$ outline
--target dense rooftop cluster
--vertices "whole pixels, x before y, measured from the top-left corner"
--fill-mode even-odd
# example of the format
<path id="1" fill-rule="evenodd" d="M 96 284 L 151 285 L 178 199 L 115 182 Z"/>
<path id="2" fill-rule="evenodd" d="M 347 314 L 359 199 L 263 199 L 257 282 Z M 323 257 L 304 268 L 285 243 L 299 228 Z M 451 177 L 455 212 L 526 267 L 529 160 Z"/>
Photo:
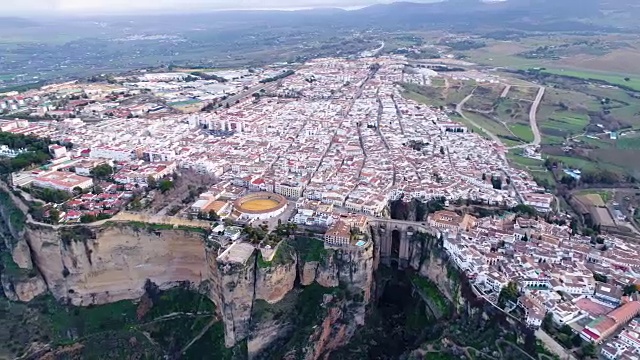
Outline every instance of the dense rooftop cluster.
<path id="1" fill-rule="evenodd" d="M 176 162 L 179 167 L 212 174 L 253 190 L 271 191 L 293 198 L 302 197 L 372 215 L 379 215 L 390 199 L 468 199 L 489 204 L 512 206 L 523 202 L 548 211 L 553 197 L 543 192 L 526 173 L 510 168 L 505 161 L 504 148 L 469 131 L 462 125 L 450 120 L 447 113 L 403 98 L 398 83 L 404 81 L 404 60 L 397 58 L 347 60 L 330 58 L 310 61 L 297 69 L 294 74 L 277 80 L 278 86 L 258 89 L 252 96 L 241 98 L 231 108 L 217 107 L 211 112 L 189 114 L 154 112 L 158 99 L 150 99 L 148 104 L 136 102 L 136 117 L 115 117 L 96 123 L 87 123 L 78 118 L 42 123 L 3 124 L 7 131 L 36 134 L 74 145 L 75 156 L 123 161 Z M 113 88 L 100 89 L 93 85 L 69 84 L 54 88 L 56 92 L 78 89 L 97 106 L 112 98 Z M 168 91 L 161 74 L 148 74 L 142 82 L 124 83 L 122 92 L 145 92 L 144 86 L 156 92 Z M 165 74 L 171 81 L 177 74 Z"/>
<path id="2" fill-rule="evenodd" d="M 596 242 L 590 237 L 573 234 L 569 227 L 510 215 L 499 218 L 487 218 L 477 219 L 469 215 L 462 216 L 449 211 L 440 211 L 429 216 L 429 224 L 446 232 L 443 242 L 444 247 L 455 264 L 468 275 L 472 282 L 487 300 L 497 304 L 504 302 L 505 289 L 515 285 L 513 295 L 520 297 L 510 299 L 513 306 L 521 309 L 526 323 L 533 327 L 541 326 L 546 315 L 550 315 L 558 326 L 568 325 L 585 340 L 600 343 L 609 337 L 632 319 L 640 314 L 640 308 L 635 287 L 637 273 L 640 269 L 640 245 L 609 235 L 599 237 Z"/>

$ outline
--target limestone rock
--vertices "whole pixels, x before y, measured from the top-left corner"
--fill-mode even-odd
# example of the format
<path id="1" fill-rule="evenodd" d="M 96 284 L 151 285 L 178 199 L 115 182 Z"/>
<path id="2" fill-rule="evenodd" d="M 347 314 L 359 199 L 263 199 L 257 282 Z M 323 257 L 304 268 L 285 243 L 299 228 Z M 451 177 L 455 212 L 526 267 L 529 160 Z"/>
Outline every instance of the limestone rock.
<path id="1" fill-rule="evenodd" d="M 296 268 L 297 264 L 295 258 L 293 258 L 290 263 L 282 265 L 276 265 L 257 269 L 256 273 L 255 296 L 256 299 L 262 299 L 271 304 L 275 303 L 281 300 L 287 293 L 293 289 L 296 278 Z"/>
<path id="2" fill-rule="evenodd" d="M 320 285 L 324 287 L 336 287 L 339 285 L 338 268 L 338 263 L 336 257 L 335 251 L 330 250 L 324 260 L 319 265 L 316 272 L 315 281 Z"/>
<path id="3" fill-rule="evenodd" d="M 217 258 L 217 252 L 207 251 L 207 260 L 211 285 L 209 296 L 216 305 L 225 324 L 225 346 L 231 347 L 249 336 L 250 330 L 251 312 L 254 299 L 256 256 L 254 252 L 245 262 L 229 261 Z"/>
<path id="4" fill-rule="evenodd" d="M 15 301 L 28 302 L 40 295 L 44 294 L 47 290 L 47 286 L 42 277 L 38 276 L 17 280 L 11 278 L 2 274 L 1 279 L 3 290 L 8 299 Z"/>
<path id="5" fill-rule="evenodd" d="M 183 280 L 199 285 L 206 270 L 204 239 L 200 233 L 181 230 L 171 230 L 151 231 L 124 225 L 107 225 L 97 228 L 84 227 L 55 229 L 43 227 L 28 227 L 27 236 L 33 255 L 33 260 L 40 271 L 49 289 L 56 298 L 69 298 L 74 305 L 102 304 L 127 299 L 138 299 L 144 292 L 144 285 L 148 278 L 162 288 L 168 288 Z"/>
<path id="6" fill-rule="evenodd" d="M 14 262 L 16 263 L 19 268 L 29 270 L 33 269 L 33 264 L 31 258 L 30 250 L 28 245 L 24 238 L 22 238 L 15 243 L 11 252 L 12 257 Z"/>
<path id="7" fill-rule="evenodd" d="M 247 345 L 248 359 L 250 360 L 260 358 L 260 355 L 276 341 L 285 337 L 295 330 L 291 324 L 286 324 L 276 321 L 268 321 L 257 325 L 251 332 L 251 334 L 247 340 Z"/>
<path id="8" fill-rule="evenodd" d="M 302 286 L 307 286 L 313 283 L 316 279 L 316 274 L 319 266 L 319 262 L 315 261 L 311 261 L 302 264 L 300 268 L 300 281 Z"/>

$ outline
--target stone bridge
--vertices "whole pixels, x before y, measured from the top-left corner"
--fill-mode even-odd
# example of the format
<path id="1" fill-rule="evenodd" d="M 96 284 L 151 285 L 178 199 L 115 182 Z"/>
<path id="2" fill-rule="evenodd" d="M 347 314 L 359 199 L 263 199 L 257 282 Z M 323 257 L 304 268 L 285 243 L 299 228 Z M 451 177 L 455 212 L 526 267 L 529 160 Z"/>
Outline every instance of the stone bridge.
<path id="1" fill-rule="evenodd" d="M 408 264 L 411 259 L 412 253 L 410 244 L 412 236 L 417 232 L 427 233 L 437 237 L 441 236 L 441 232 L 434 228 L 422 223 L 407 221 L 377 218 L 370 218 L 369 224 L 370 224 L 376 245 L 380 247 L 380 261 L 384 264 L 391 266 L 394 263 L 401 269 L 408 267 Z"/>

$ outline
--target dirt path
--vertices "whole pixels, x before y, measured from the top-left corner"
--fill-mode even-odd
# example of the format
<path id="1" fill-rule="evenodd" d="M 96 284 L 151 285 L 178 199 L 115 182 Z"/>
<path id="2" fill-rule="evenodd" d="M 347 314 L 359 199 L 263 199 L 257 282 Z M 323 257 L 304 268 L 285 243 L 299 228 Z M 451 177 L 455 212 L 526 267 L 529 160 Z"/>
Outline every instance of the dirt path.
<path id="1" fill-rule="evenodd" d="M 540 104 L 545 93 L 546 88 L 541 86 L 538 90 L 536 97 L 530 109 L 529 116 L 529 120 L 530 126 L 534 136 L 534 140 L 530 143 L 522 145 L 515 146 L 508 148 L 511 149 L 524 148 L 530 146 L 539 146 L 541 142 L 541 135 L 538 127 L 537 120 L 537 116 L 538 108 Z"/>
<path id="2" fill-rule="evenodd" d="M 184 346 L 180 352 L 180 354 L 184 354 L 190 347 L 204 335 L 215 323 L 219 321 L 215 316 L 200 332 L 196 337 L 195 337 L 185 346 Z"/>
<path id="3" fill-rule="evenodd" d="M 473 92 L 456 105 L 456 112 L 463 118 L 474 126 L 480 129 L 484 132 L 494 141 L 502 145 L 501 141 L 497 136 L 481 126 L 471 119 L 467 117 L 466 116 L 463 111 L 463 107 L 466 102 L 473 96 Z"/>

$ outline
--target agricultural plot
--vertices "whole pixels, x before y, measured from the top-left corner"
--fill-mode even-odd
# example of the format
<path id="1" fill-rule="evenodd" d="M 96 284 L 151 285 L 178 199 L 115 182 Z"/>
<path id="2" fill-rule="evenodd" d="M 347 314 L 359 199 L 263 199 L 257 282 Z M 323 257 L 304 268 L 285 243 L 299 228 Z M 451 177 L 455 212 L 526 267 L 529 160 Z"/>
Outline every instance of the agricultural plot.
<path id="1" fill-rule="evenodd" d="M 509 124 L 507 125 L 512 134 L 526 142 L 532 142 L 534 139 L 534 135 L 529 125 L 521 124 Z"/>
<path id="2" fill-rule="evenodd" d="M 474 92 L 472 97 L 465 103 L 464 107 L 468 116 L 473 116 L 473 120 L 477 122 L 479 125 L 501 138 L 502 142 L 508 146 L 513 146 L 533 141 L 534 136 L 529 123 L 529 110 L 533 102 L 512 97 L 512 95 L 520 96 L 526 94 L 519 91 L 519 87 L 511 87 L 516 89 L 513 93 L 511 89 L 505 98 L 500 97 L 504 89 L 504 85 L 493 84 L 489 86 L 488 85 L 478 86 Z"/>
<path id="3" fill-rule="evenodd" d="M 526 171 L 532 175 L 534 180 L 539 184 L 547 188 L 551 188 L 555 185 L 555 180 L 552 173 L 545 168 L 544 161 L 522 156 L 520 154 L 520 150 L 515 149 L 507 152 L 507 158 L 512 166 Z"/>
<path id="4" fill-rule="evenodd" d="M 538 86 L 512 86 L 509 92 L 507 97 L 512 99 L 519 100 L 524 100 L 533 101 L 537 94 L 538 90 Z"/>
<path id="5" fill-rule="evenodd" d="M 402 83 L 403 90 L 403 96 L 420 103 L 432 106 L 451 106 L 460 102 L 475 89 L 476 85 L 474 81 L 448 80 L 450 86 L 440 86 L 440 84 L 444 85 L 444 79 L 439 78 L 435 78 L 431 80 L 438 80 L 440 81 L 434 82 L 430 86 L 411 83 Z"/>
<path id="6" fill-rule="evenodd" d="M 576 194 L 580 196 L 582 202 L 594 206 L 601 207 L 605 206 L 607 202 L 613 198 L 613 194 L 611 191 L 603 190 L 582 190 L 576 193 Z"/>
<path id="7" fill-rule="evenodd" d="M 588 81 L 591 80 L 607 83 L 613 85 L 626 87 L 635 91 L 640 91 L 640 76 L 632 77 L 632 75 L 624 75 L 593 72 L 558 69 L 547 69 L 542 72 L 544 73 L 565 76 L 571 77 Z"/>
<path id="8" fill-rule="evenodd" d="M 640 135 L 639 133 L 635 133 L 630 135 L 620 137 L 615 143 L 615 144 L 618 149 L 635 150 L 640 150 Z"/>
<path id="9" fill-rule="evenodd" d="M 532 104 L 532 102 L 521 100 L 516 100 L 512 98 L 508 97 L 499 100 L 496 107 L 495 111 L 497 116 L 503 121 L 508 122 L 514 122 L 529 123 L 529 110 Z"/>
<path id="10" fill-rule="evenodd" d="M 503 90 L 504 86 L 499 84 L 484 84 L 476 87 L 473 93 L 474 95 L 465 105 L 466 108 L 481 112 L 492 112 L 500 98 L 500 96 Z"/>
<path id="11" fill-rule="evenodd" d="M 521 145 L 524 141 L 516 136 L 508 127 L 508 126 L 493 118 L 487 115 L 479 113 L 475 113 L 471 111 L 466 111 L 465 114 L 467 117 L 471 119 L 480 126 L 499 137 L 504 145 L 509 146 L 514 146 Z"/>

